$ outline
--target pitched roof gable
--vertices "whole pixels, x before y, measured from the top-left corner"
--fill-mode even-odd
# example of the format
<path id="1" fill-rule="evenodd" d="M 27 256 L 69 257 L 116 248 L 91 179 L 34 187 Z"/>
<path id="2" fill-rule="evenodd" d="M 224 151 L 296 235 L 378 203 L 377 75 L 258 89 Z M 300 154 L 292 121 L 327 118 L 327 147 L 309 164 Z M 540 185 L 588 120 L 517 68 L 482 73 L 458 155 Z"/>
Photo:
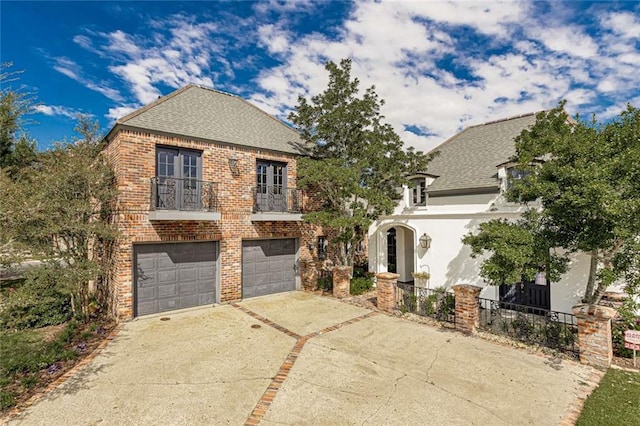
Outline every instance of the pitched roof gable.
<path id="1" fill-rule="evenodd" d="M 490 191 L 499 189 L 499 182 L 497 178 L 497 166 L 510 160 L 515 153 L 515 137 L 536 122 L 536 112 L 477 125 L 466 128 L 431 151 L 440 151 L 438 155 L 430 162 L 427 169 L 428 173 L 439 176 L 426 190 L 431 193 L 441 192 Z"/>
<path id="2" fill-rule="evenodd" d="M 295 130 L 238 96 L 195 85 L 188 85 L 169 94 L 117 120 L 116 126 L 124 126 L 188 137 L 293 154 L 306 154 L 303 141 Z"/>

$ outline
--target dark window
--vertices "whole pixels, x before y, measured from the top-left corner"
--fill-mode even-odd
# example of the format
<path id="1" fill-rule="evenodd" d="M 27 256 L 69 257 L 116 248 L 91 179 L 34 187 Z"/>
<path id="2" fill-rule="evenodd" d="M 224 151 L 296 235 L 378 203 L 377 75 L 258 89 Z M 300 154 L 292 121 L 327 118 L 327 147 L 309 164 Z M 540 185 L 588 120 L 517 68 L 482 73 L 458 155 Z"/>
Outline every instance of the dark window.
<path id="1" fill-rule="evenodd" d="M 326 236 L 319 236 L 317 239 L 317 255 L 318 259 L 324 260 L 326 258 L 327 254 L 328 241 Z"/>
<path id="2" fill-rule="evenodd" d="M 396 249 L 396 228 L 392 228 L 387 231 L 387 259 L 388 263 L 387 268 L 388 272 L 397 273 L 397 268 L 396 264 L 397 260 Z"/>
<path id="3" fill-rule="evenodd" d="M 412 184 L 411 191 L 411 202 L 413 206 L 426 206 L 426 182 L 425 178 L 415 178 L 417 179 L 412 179 L 411 184 Z"/>
<path id="4" fill-rule="evenodd" d="M 513 181 L 516 180 L 520 180 L 525 178 L 531 174 L 531 171 L 525 171 L 514 168 L 509 168 L 508 170 L 507 168 L 508 174 L 508 175 L 506 183 L 506 189 L 510 189 L 513 185 Z"/>

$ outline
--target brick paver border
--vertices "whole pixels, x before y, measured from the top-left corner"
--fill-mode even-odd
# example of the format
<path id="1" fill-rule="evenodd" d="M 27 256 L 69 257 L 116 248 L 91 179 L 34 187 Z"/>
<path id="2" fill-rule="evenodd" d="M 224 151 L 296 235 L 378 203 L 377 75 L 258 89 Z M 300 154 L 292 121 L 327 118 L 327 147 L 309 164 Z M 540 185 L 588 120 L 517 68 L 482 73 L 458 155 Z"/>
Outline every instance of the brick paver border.
<path id="1" fill-rule="evenodd" d="M 307 341 L 313 338 L 339 329 L 345 326 L 353 324 L 379 314 L 376 312 L 371 312 L 351 319 L 302 336 L 234 302 L 233 307 L 285 334 L 295 338 L 296 342 L 284 361 L 279 370 L 250 414 L 245 425 L 250 426 L 259 425 L 264 418 L 270 406 L 299 356 Z"/>

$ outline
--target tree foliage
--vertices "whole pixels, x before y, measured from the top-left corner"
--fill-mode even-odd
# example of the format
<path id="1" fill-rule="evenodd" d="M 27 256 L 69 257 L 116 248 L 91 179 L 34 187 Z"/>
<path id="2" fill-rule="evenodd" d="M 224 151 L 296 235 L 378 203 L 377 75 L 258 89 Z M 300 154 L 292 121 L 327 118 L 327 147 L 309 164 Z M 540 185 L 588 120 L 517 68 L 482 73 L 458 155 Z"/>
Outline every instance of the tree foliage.
<path id="1" fill-rule="evenodd" d="M 113 173 L 101 154 L 101 143 L 97 135 L 98 125 L 89 121 L 86 117 L 80 117 L 76 130 L 84 137 L 73 141 L 56 143 L 51 150 L 40 153 L 35 164 L 23 170 L 13 179 L 3 172 L 0 176 L 0 221 L 4 224 L 0 230 L 0 240 L 11 241 L 12 253 L 27 251 L 32 255 L 44 259 L 43 277 L 55 276 L 60 290 L 66 292 L 70 297 L 76 312 L 88 315 L 90 297 L 89 282 L 98 278 L 104 271 L 100 260 L 104 251 L 115 237 L 115 231 L 110 223 L 110 210 L 115 194 Z"/>
<path id="2" fill-rule="evenodd" d="M 5 168 L 9 173 L 14 174 L 20 169 L 32 163 L 36 156 L 36 144 L 24 131 L 25 118 L 32 110 L 34 103 L 34 97 L 22 87 L 15 88 L 10 84 L 17 81 L 17 76 L 22 72 L 10 71 L 12 63 L 1 63 L 0 68 L 0 169 Z"/>
<path id="3" fill-rule="evenodd" d="M 536 123 L 532 128 L 524 131 L 516 138 L 516 168 L 530 173 L 522 179 L 515 180 L 507 195 L 508 200 L 529 206 L 530 212 L 517 224 L 496 220 L 484 225 L 478 235 L 468 235 L 463 241 L 471 246 L 475 255 L 487 250 L 491 255 L 483 267 L 494 264 L 509 251 L 516 251 L 522 260 L 502 269 L 498 267 L 491 275 L 483 275 L 494 283 L 495 274 L 511 278 L 513 266 L 529 277 L 531 263 L 528 259 L 537 258 L 538 268 L 543 266 L 537 256 L 527 258 L 538 248 L 544 253 L 551 253 L 550 249 L 561 248 L 564 255 L 555 255 L 559 263 L 552 261 L 551 274 L 561 273 L 570 253 L 582 252 L 590 256 L 590 271 L 583 300 L 589 303 L 597 302 L 606 288 L 616 280 L 623 279 L 629 292 L 636 295 L 640 289 L 640 167 L 640 111 L 630 106 L 616 118 L 604 124 L 598 122 L 595 116 L 589 121 L 568 119 L 563 102 L 555 109 L 538 114 Z M 527 234 L 528 242 L 519 246 L 506 243 L 518 232 Z M 502 242 L 503 246 L 491 245 L 487 240 Z M 529 205 L 534 199 L 540 206 Z"/>
<path id="4" fill-rule="evenodd" d="M 391 213 L 400 195 L 399 188 L 407 182 L 407 175 L 426 169 L 428 158 L 421 152 L 416 152 L 411 148 L 405 150 L 402 141 L 390 125 L 383 122 L 384 118 L 380 111 L 385 101 L 379 99 L 373 86 L 360 93 L 358 78 L 351 78 L 351 61 L 346 59 L 337 64 L 329 61 L 325 67 L 329 74 L 329 85 L 324 91 L 308 100 L 300 96 L 296 110 L 288 117 L 311 148 L 312 157 L 301 159 L 298 163 L 298 183 L 301 188 L 313 189 L 315 197 L 322 202 L 321 207 L 304 215 L 306 221 L 328 227 L 336 232 L 332 242 L 337 244 L 338 262 L 343 265 L 352 265 L 356 247 L 363 238 L 370 224 L 381 215 Z"/>

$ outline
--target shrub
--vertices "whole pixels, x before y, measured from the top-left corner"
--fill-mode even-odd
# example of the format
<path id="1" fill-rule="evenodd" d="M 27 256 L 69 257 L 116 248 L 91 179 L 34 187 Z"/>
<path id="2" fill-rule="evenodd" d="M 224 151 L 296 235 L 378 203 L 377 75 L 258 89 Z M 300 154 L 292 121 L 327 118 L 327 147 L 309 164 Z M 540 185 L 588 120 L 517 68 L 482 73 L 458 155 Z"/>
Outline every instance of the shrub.
<path id="1" fill-rule="evenodd" d="M 327 276 L 318 278 L 317 284 L 317 288 L 324 291 L 332 291 L 333 287 L 333 283 L 331 275 Z"/>
<path id="2" fill-rule="evenodd" d="M 369 291 L 373 288 L 373 281 L 371 277 L 355 277 L 351 279 L 350 286 L 350 295 L 359 295 L 365 293 Z"/>
<path id="3" fill-rule="evenodd" d="M 624 304 L 618 310 L 620 317 L 620 319 L 613 322 L 612 327 L 612 340 L 614 353 L 618 356 L 631 358 L 633 355 L 633 350 L 625 348 L 624 333 L 627 330 L 640 330 L 640 317 L 636 317 L 636 310 L 638 306 L 631 297 L 625 299 Z"/>
<path id="4" fill-rule="evenodd" d="M 64 323 L 72 318 L 72 310 L 69 296 L 59 291 L 55 278 L 52 274 L 43 273 L 40 269 L 29 274 L 23 285 L 18 288 L 6 297 L 5 304 L 0 313 L 0 330 L 36 328 Z"/>

